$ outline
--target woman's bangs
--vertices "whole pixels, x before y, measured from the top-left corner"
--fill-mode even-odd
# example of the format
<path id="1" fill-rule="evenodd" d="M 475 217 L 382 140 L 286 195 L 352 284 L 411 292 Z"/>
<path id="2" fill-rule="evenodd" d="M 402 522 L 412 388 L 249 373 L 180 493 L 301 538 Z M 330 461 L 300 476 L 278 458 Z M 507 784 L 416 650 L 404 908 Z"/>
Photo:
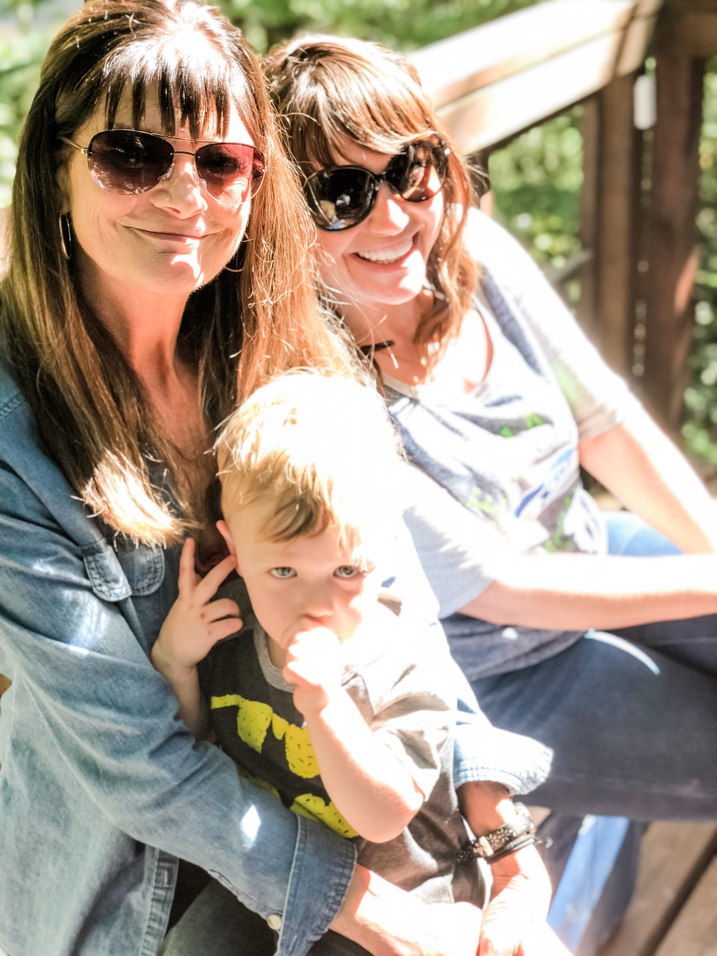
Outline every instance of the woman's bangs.
<path id="1" fill-rule="evenodd" d="M 132 126 L 141 130 L 149 101 L 153 99 L 158 104 L 163 130 L 169 135 L 174 135 L 179 127 L 186 125 L 192 139 L 198 140 L 206 136 L 224 137 L 229 126 L 231 112 L 234 107 L 259 149 L 261 134 L 244 75 L 237 64 L 228 64 L 216 56 L 200 57 L 183 55 L 174 47 L 170 50 L 150 48 L 139 58 L 135 47 L 131 52 L 131 64 L 123 65 L 121 55 L 108 65 L 105 87 L 106 120 L 108 128 L 112 128 L 129 89 L 131 93 Z"/>
<path id="2" fill-rule="evenodd" d="M 326 125 L 328 131 L 327 138 L 333 156 L 348 159 L 342 151 L 342 143 L 358 143 L 365 148 L 390 155 L 399 152 L 404 146 L 432 128 L 430 120 L 418 102 L 413 92 L 407 90 L 402 97 L 396 83 L 389 96 L 385 82 L 371 82 L 372 75 L 368 71 L 362 76 L 356 76 L 352 84 L 345 87 L 346 94 L 337 101 L 328 95 L 322 109 L 321 123 Z"/>

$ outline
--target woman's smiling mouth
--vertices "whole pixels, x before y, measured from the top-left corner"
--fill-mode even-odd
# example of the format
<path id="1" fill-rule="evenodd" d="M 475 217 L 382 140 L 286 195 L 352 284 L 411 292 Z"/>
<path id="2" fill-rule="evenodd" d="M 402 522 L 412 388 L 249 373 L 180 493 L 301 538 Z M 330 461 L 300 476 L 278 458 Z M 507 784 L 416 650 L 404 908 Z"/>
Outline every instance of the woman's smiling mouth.
<path id="1" fill-rule="evenodd" d="M 359 258 L 366 261 L 383 264 L 390 264 L 398 261 L 407 255 L 413 247 L 413 237 L 406 240 L 404 244 L 393 249 L 358 252 L 354 254 Z"/>

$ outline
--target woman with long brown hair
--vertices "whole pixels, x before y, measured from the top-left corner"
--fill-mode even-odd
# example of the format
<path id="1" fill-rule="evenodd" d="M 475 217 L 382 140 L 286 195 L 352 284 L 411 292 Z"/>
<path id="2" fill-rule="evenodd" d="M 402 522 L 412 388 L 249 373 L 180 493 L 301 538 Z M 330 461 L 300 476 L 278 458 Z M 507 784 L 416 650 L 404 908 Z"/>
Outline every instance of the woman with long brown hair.
<path id="1" fill-rule="evenodd" d="M 281 45 L 266 58 L 265 67 L 289 148 L 303 176 L 307 203 L 317 228 L 317 247 L 325 300 L 372 362 L 415 472 L 406 487 L 409 525 L 425 570 L 441 606 L 441 619 L 452 650 L 488 716 L 497 726 L 534 736 L 555 749 L 551 775 L 531 796 L 536 803 L 578 817 L 589 812 L 638 819 L 714 819 L 717 814 L 717 709 L 717 507 L 690 467 L 594 349 L 531 259 L 501 227 L 475 208 L 469 172 L 408 61 L 382 45 L 329 36 L 305 36 Z M 582 484 L 580 467 L 594 474 L 628 510 L 606 519 Z"/>
<path id="2" fill-rule="evenodd" d="M 10 680 L 0 710 L 0 951 L 17 956 L 175 956 L 186 951 L 182 908 L 212 875 L 261 918 L 284 956 L 302 956 L 329 925 L 377 953 L 473 954 L 479 911 L 422 907 L 354 865 L 354 847 L 238 777 L 231 760 L 212 745 L 198 744 L 177 717 L 177 701 L 148 658 L 162 621 L 176 596 L 180 541 L 189 533 L 197 539 L 201 570 L 214 562 L 216 541 L 204 502 L 215 468 L 210 452 L 214 429 L 241 399 L 272 376 L 295 366 L 313 366 L 346 375 L 357 374 L 354 360 L 318 307 L 309 250 L 313 235 L 292 167 L 278 144 L 261 70 L 239 31 L 214 9 L 192 0 L 93 0 L 73 17 L 51 44 L 22 136 L 13 199 L 8 274 L 0 289 L 0 671 Z M 232 927 L 209 925 L 195 953 L 213 952 L 218 935 Z M 250 938 L 232 943 L 251 954 Z"/>

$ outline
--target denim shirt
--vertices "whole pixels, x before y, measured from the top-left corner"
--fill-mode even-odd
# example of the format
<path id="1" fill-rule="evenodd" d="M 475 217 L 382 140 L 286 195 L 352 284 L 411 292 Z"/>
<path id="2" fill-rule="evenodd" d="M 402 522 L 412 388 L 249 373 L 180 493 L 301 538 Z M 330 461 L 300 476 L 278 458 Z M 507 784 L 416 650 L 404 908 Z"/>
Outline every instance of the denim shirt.
<path id="1" fill-rule="evenodd" d="M 303 956 L 336 916 L 354 869 L 354 847 L 328 829 L 289 812 L 272 796 L 240 778 L 229 758 L 215 747 L 197 742 L 177 717 L 177 704 L 170 687 L 150 664 L 149 650 L 177 593 L 178 549 L 138 548 L 103 534 L 100 523 L 90 517 L 56 466 L 39 447 L 29 406 L 0 362 L 0 671 L 13 682 L 0 701 L 0 948 L 10 956 L 155 956 L 166 932 L 180 858 L 192 861 L 212 874 L 250 908 L 280 927 L 279 956 Z M 522 793 L 543 781 L 550 752 L 528 739 L 493 731 L 467 689 L 462 711 L 457 779 L 495 779 Z M 427 584 L 410 580 L 417 593 L 426 593 Z"/>

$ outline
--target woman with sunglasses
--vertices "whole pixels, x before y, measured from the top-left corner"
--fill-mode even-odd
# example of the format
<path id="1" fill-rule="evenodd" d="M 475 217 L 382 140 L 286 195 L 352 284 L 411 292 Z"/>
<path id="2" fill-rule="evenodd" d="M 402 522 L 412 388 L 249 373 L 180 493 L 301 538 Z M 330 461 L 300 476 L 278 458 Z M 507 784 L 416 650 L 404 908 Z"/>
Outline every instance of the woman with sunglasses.
<path id="1" fill-rule="evenodd" d="M 556 751 L 551 774 L 530 801 L 575 815 L 598 813 L 646 820 L 717 818 L 717 558 L 717 508 L 688 465 L 591 347 L 533 262 L 501 228 L 473 208 L 470 178 L 409 63 L 380 45 L 322 36 L 299 38 L 273 51 L 264 64 L 290 149 L 304 178 L 306 199 L 316 225 L 319 262 L 329 304 L 373 363 L 415 471 L 407 489 L 409 524 L 426 573 L 441 605 L 441 617 L 453 652 L 493 723 L 547 742 Z M 582 486 L 579 465 L 591 472 L 631 511 L 606 522 Z"/>
<path id="2" fill-rule="evenodd" d="M 176 717 L 176 699 L 148 660 L 151 646 L 176 595 L 180 542 L 189 533 L 197 540 L 203 568 L 217 561 L 204 505 L 214 466 L 209 454 L 214 427 L 255 387 L 290 367 L 311 365 L 351 376 L 356 362 L 318 308 L 307 251 L 313 232 L 292 167 L 279 148 L 263 77 L 239 31 L 213 9 L 191 0 L 104 0 L 87 3 L 53 40 L 23 132 L 13 196 L 9 270 L 0 287 L 0 669 L 0 951 L 13 956 L 204 956 L 228 942 L 230 953 L 255 953 L 253 939 L 233 936 L 234 926 L 202 918 L 189 927 L 181 908 L 197 896 L 210 873 L 261 918 L 262 933 L 276 934 L 280 956 L 302 956 L 329 925 L 380 956 L 474 956 L 481 914 L 472 907 L 427 907 L 354 865 L 354 848 L 324 828 L 288 811 L 275 798 L 238 777 L 231 761 L 215 747 L 197 743 Z M 498 780 L 526 789 L 544 776 L 545 750 L 529 741 L 493 733 L 479 714 L 465 724 L 500 756 L 479 766 L 474 790 L 484 799 L 483 821 L 489 831 L 504 823 Z"/>

